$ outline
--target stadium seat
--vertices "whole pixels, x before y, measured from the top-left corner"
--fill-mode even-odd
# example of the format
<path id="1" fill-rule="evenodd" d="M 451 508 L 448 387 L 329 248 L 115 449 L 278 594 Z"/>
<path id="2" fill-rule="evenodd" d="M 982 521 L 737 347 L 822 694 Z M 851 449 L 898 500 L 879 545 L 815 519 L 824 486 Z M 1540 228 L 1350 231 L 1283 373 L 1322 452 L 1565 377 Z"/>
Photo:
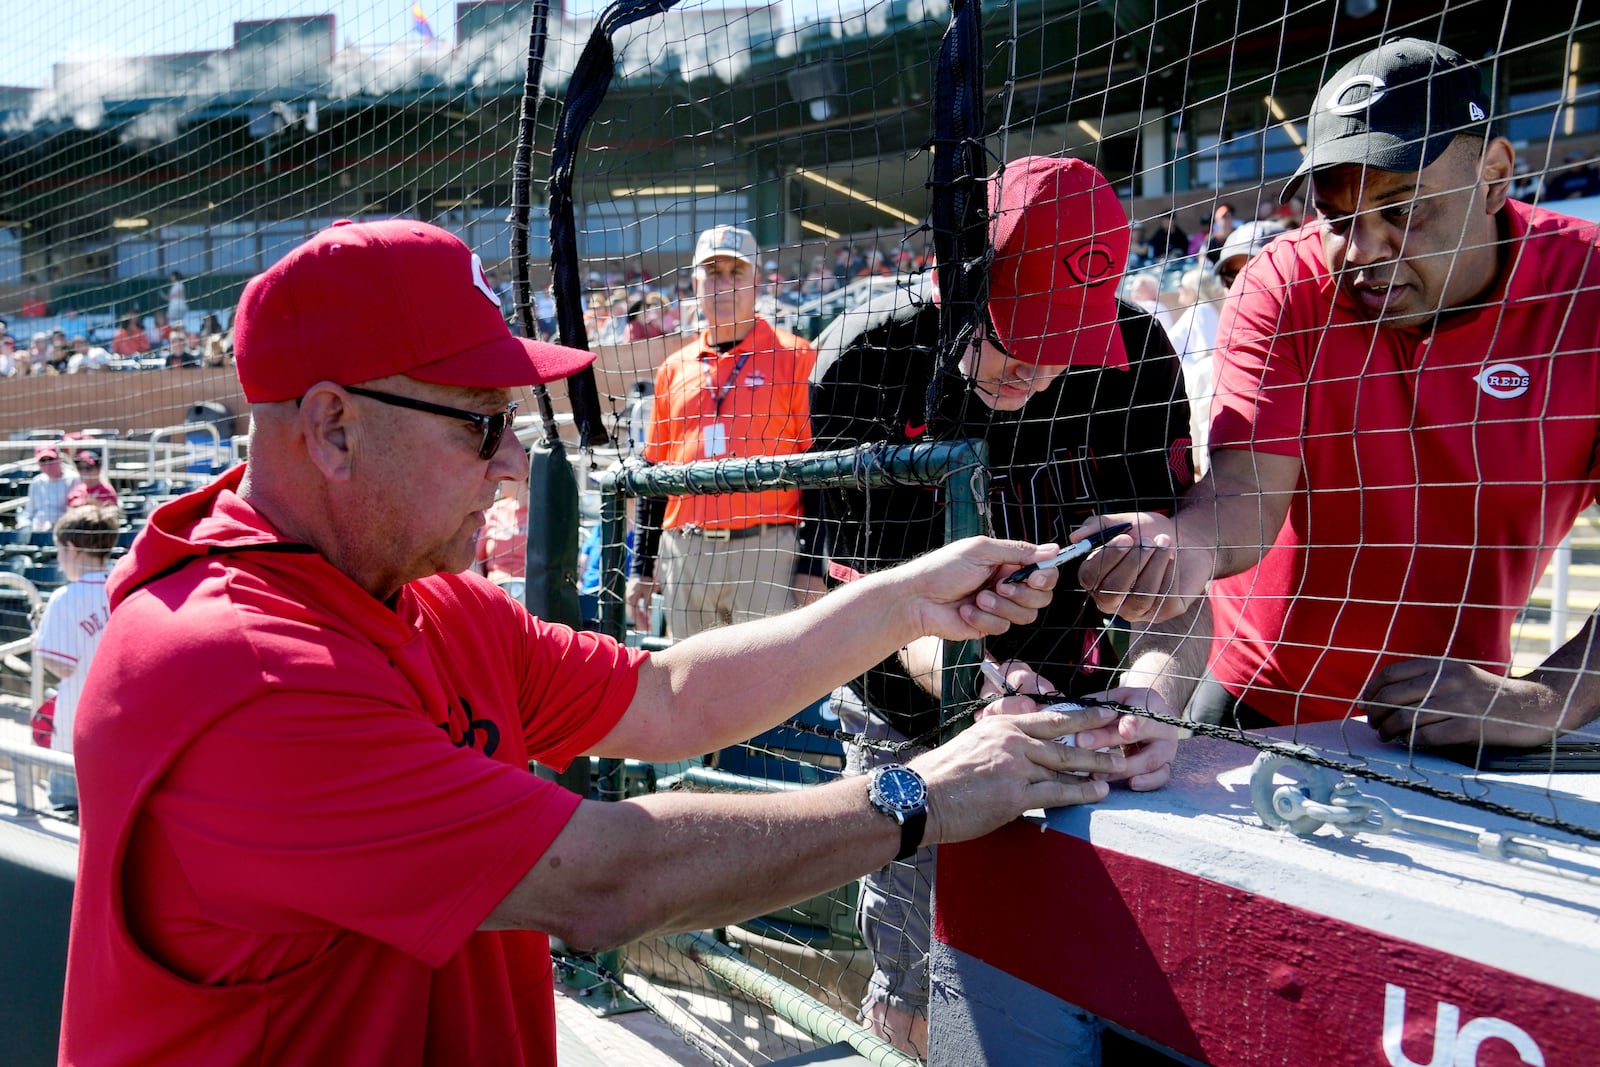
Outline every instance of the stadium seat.
<path id="1" fill-rule="evenodd" d="M 66 583 L 65 577 L 57 566 L 53 563 L 48 565 L 32 566 L 23 572 L 23 576 L 35 585 L 42 592 L 54 589 Z"/>

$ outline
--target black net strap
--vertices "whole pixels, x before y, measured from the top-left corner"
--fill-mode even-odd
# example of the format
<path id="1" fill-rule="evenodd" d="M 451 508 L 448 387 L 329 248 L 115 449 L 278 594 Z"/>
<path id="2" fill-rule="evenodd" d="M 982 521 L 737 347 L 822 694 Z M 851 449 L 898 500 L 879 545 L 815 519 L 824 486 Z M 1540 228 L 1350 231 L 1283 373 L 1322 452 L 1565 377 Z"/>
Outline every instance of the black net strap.
<path id="1" fill-rule="evenodd" d="M 557 126 L 552 150 L 549 195 L 551 258 L 559 338 L 565 346 L 588 349 L 578 259 L 576 221 L 572 190 L 576 163 L 584 133 L 605 96 L 616 71 L 612 37 L 618 30 L 639 20 L 667 11 L 676 0 L 619 0 L 603 10 L 573 72 Z M 602 423 L 599 400 L 592 368 L 569 380 L 570 396 L 580 441 L 593 445 L 608 443 L 609 436 Z"/>
<path id="2" fill-rule="evenodd" d="M 951 372 L 979 330 L 987 303 L 988 220 L 984 179 L 988 168 L 984 137 L 984 110 L 981 7 L 979 0 L 956 0 L 938 52 L 932 92 L 933 131 L 931 175 L 931 215 L 940 299 L 940 337 L 939 364 L 943 372 Z M 942 374 L 935 376 L 926 399 L 926 415 L 932 424 Z"/>

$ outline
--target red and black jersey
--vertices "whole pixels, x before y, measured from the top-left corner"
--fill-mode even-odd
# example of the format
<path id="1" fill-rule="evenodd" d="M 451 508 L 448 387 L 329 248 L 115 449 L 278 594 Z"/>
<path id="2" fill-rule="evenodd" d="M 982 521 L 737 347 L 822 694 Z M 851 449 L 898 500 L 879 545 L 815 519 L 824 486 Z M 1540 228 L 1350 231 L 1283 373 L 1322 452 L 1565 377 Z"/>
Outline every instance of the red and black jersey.
<path id="1" fill-rule="evenodd" d="M 1071 367 L 1018 411 L 993 411 L 973 390 L 958 368 L 938 368 L 939 311 L 924 289 L 905 287 L 835 321 L 820 337 L 811 397 L 814 448 L 837 449 L 878 442 L 977 439 L 986 443 L 991 480 L 990 518 L 995 536 L 1064 544 L 1072 530 L 1094 514 L 1127 510 L 1171 512 L 1179 495 L 1193 482 L 1188 408 L 1179 361 L 1159 324 L 1147 312 L 1121 303 L 1119 322 L 1129 359 L 1127 368 Z M 924 485 L 898 485 L 870 490 L 830 489 L 823 494 L 820 546 L 835 577 L 884 569 L 943 544 L 945 491 Z M 1113 653 L 1103 640 L 1103 617 L 1069 574 L 1064 576 L 1051 603 L 1036 623 L 989 640 L 991 656 L 1021 659 L 1069 692 L 1088 693 L 1106 686 Z M 892 657 L 860 681 L 865 700 L 906 736 L 922 735 L 937 724 L 938 702 L 915 685 Z"/>

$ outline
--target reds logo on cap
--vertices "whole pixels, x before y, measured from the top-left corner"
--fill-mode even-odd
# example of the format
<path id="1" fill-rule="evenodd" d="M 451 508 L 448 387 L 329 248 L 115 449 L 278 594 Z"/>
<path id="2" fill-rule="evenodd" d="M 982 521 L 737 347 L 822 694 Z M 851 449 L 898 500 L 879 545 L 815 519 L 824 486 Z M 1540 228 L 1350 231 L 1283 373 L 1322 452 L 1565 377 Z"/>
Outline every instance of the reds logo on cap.
<path id="1" fill-rule="evenodd" d="M 472 283 L 482 293 L 497 307 L 503 307 L 502 300 L 489 283 L 479 254 L 471 253 L 471 265 Z"/>
<path id="2" fill-rule="evenodd" d="M 1107 242 L 1095 240 L 1082 243 L 1064 256 L 1061 262 L 1075 281 L 1086 286 L 1095 287 L 1116 279 L 1119 275 L 1115 250 Z"/>
<path id="3" fill-rule="evenodd" d="M 1375 106 L 1386 94 L 1388 87 L 1384 79 L 1378 75 L 1363 74 L 1349 78 L 1331 90 L 1325 110 L 1340 116 L 1352 116 Z"/>

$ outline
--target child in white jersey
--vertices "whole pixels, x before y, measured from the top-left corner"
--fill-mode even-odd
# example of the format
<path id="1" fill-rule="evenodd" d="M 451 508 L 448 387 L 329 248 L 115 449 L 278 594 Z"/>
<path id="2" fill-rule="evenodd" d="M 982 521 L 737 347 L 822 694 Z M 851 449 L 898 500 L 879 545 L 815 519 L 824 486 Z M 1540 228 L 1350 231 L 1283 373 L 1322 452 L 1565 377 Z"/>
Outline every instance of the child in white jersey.
<path id="1" fill-rule="evenodd" d="M 35 656 L 47 671 L 60 680 L 55 706 L 53 735 L 49 744 L 55 752 L 72 752 L 72 730 L 78 698 L 110 612 L 104 584 L 121 522 L 117 508 L 85 503 L 68 509 L 54 526 L 58 565 L 68 582 L 52 594 L 41 619 L 35 639 Z M 76 811 L 78 799 L 75 775 L 66 771 L 51 771 L 49 786 L 51 803 L 59 810 Z"/>

